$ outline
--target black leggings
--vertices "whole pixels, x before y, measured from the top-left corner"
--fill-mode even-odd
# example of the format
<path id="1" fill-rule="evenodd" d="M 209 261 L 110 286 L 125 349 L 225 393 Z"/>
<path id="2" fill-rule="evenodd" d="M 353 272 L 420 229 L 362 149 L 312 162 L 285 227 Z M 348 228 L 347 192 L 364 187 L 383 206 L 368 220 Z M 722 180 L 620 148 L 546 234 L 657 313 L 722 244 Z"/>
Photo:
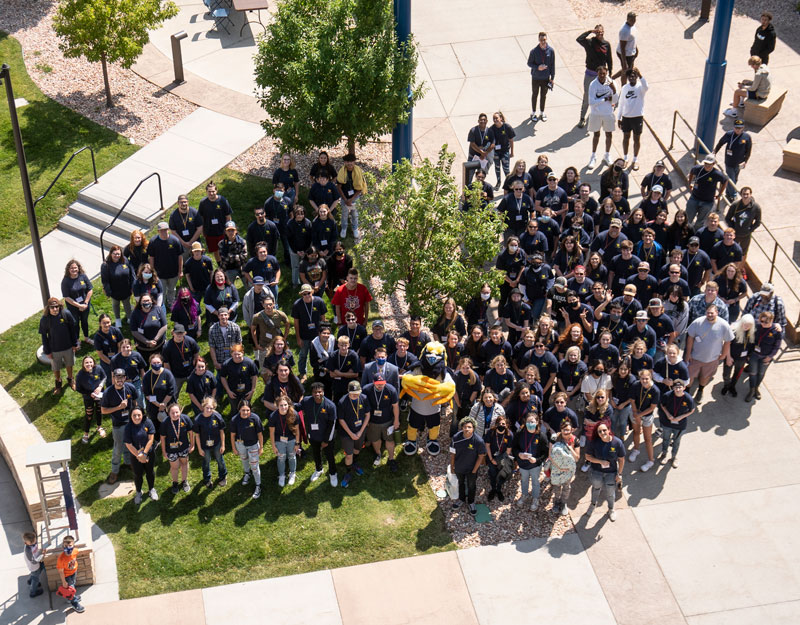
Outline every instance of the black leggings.
<path id="1" fill-rule="evenodd" d="M 136 457 L 132 457 L 132 467 L 134 475 L 134 481 L 136 492 L 142 492 L 143 476 L 147 478 L 148 491 L 154 488 L 154 454 L 151 449 L 147 463 L 141 463 Z"/>
<path id="2" fill-rule="evenodd" d="M 477 477 L 476 473 L 468 472 L 470 473 L 458 473 L 457 475 L 459 491 L 459 499 L 464 502 L 471 504 L 475 501 Z"/>
<path id="3" fill-rule="evenodd" d="M 329 474 L 332 475 L 336 474 L 336 467 L 334 447 L 334 442 L 331 440 L 323 450 L 321 442 L 311 440 L 310 442 L 312 450 L 316 470 L 321 471 L 323 466 L 322 463 L 322 454 L 324 453 L 328 463 Z"/>
<path id="4" fill-rule="evenodd" d="M 93 418 L 94 418 L 97 427 L 101 427 L 102 415 L 99 402 L 90 395 L 84 394 L 83 398 L 85 413 L 84 433 L 88 434 L 89 433 Z"/>
<path id="5" fill-rule="evenodd" d="M 87 306 L 87 308 L 82 311 L 72 306 L 68 306 L 69 311 L 72 313 L 82 330 L 84 337 L 89 337 L 89 317 L 91 310 L 91 306 Z"/>
<path id="6" fill-rule="evenodd" d="M 532 82 L 531 111 L 537 111 L 536 102 L 538 93 L 540 104 L 539 111 L 544 112 L 547 93 L 549 89 L 549 80 L 538 80 L 532 78 Z"/>

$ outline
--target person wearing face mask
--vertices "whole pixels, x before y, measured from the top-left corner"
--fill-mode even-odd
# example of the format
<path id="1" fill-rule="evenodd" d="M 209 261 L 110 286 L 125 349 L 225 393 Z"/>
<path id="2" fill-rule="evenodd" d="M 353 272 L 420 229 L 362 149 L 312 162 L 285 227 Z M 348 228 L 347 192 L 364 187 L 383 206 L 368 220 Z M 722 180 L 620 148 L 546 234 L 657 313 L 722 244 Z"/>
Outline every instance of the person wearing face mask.
<path id="1" fill-rule="evenodd" d="M 174 376 L 171 372 L 163 367 L 163 361 L 160 354 L 153 354 L 150 358 L 150 370 L 145 373 L 142 382 L 142 388 L 146 401 L 146 409 L 147 415 L 155 424 L 165 421 L 167 408 L 172 401 L 177 398 L 177 389 Z"/>
<path id="2" fill-rule="evenodd" d="M 546 437 L 540 428 L 539 417 L 534 413 L 529 413 L 525 419 L 525 426 L 514 436 L 513 451 L 520 472 L 521 488 L 521 496 L 516 503 L 519 507 L 523 507 L 530 491 L 531 498 L 530 511 L 535 512 L 539 506 L 540 484 L 539 480 L 541 468 L 548 455 L 548 446 Z"/>
<path id="3" fill-rule="evenodd" d="M 213 253 L 216 260 L 219 264 L 220 258 L 218 248 L 220 242 L 224 236 L 224 226 L 232 217 L 232 209 L 227 199 L 223 196 L 218 194 L 216 184 L 211 180 L 206 186 L 207 197 L 198 204 L 198 213 L 203 223 L 203 235 L 206 241 L 209 252 Z"/>
<path id="4" fill-rule="evenodd" d="M 477 486 L 477 472 L 484 460 L 486 453 L 486 446 L 484 441 L 475 431 L 475 421 L 469 416 L 460 421 L 460 431 L 451 439 L 450 450 L 450 469 L 458 478 L 459 499 L 453 501 L 452 506 L 455 511 L 466 503 L 470 512 L 473 516 L 478 512 L 474 503 Z"/>
<path id="5" fill-rule="evenodd" d="M 284 261 L 287 265 L 291 264 L 286 230 L 291 212 L 291 201 L 285 194 L 285 188 L 283 182 L 279 182 L 274 185 L 272 196 L 265 201 L 264 208 L 266 218 L 276 224 L 281 240 L 284 251 Z"/>
<path id="6" fill-rule="evenodd" d="M 174 324 L 184 326 L 187 336 L 196 341 L 202 334 L 202 325 L 200 313 L 200 304 L 192 295 L 189 289 L 185 287 L 181 287 L 178 291 L 178 296 L 172 308 L 171 315 L 171 319 Z"/>
<path id="7" fill-rule="evenodd" d="M 71 590 L 69 601 L 76 613 L 83 613 L 85 609 L 80 602 L 80 596 L 75 593 L 76 576 L 78 569 L 78 555 L 79 551 L 75 548 L 75 540 L 73 536 L 69 535 L 64 537 L 62 544 L 62 552 L 58 557 L 56 565 L 60 578 L 62 588 Z"/>
<path id="8" fill-rule="evenodd" d="M 490 323 L 489 314 L 490 316 L 490 305 L 492 294 L 491 286 L 486 282 L 481 288 L 480 292 L 471 298 L 465 307 L 465 314 L 467 326 L 471 328 L 477 324 L 486 332 Z"/>
<path id="9" fill-rule="evenodd" d="M 273 256 L 277 256 L 277 243 L 280 235 L 276 223 L 267 218 L 266 211 L 263 206 L 257 206 L 254 210 L 254 215 L 255 219 L 247 227 L 245 238 L 247 246 L 247 252 L 250 259 L 256 255 L 256 246 L 260 243 L 265 243 L 269 254 Z"/>
<path id="10" fill-rule="evenodd" d="M 163 302 L 163 285 L 157 273 L 152 267 L 149 262 L 143 262 L 138 269 L 134 283 L 132 288 L 134 299 L 138 301 L 143 295 L 147 294 L 151 296 L 155 306 L 162 306 Z"/>
<path id="11" fill-rule="evenodd" d="M 496 496 L 500 502 L 504 501 L 503 486 L 509 478 L 508 465 L 513 466 L 513 435 L 509 429 L 505 416 L 499 416 L 496 421 L 494 427 L 486 433 L 484 437 L 486 448 L 486 459 L 490 484 L 490 490 L 487 496 L 487 500 L 492 501 Z"/>
<path id="12" fill-rule="evenodd" d="M 167 327 L 166 315 L 162 307 L 155 305 L 150 295 L 145 294 L 141 296 L 131 316 L 131 328 L 133 337 L 137 344 L 137 349 L 147 360 L 152 353 L 160 352 L 163 345 Z"/>
<path id="13" fill-rule="evenodd" d="M 511 290 L 509 299 L 501 313 L 501 318 L 508 329 L 508 341 L 513 345 L 517 343 L 521 334 L 530 326 L 531 320 L 531 307 L 522 301 L 522 294 L 518 287 Z"/>
<path id="14" fill-rule="evenodd" d="M 585 514 L 590 517 L 598 504 L 601 490 L 608 503 L 608 517 L 612 522 L 616 520 L 616 512 L 614 508 L 616 486 L 622 482 L 622 473 L 625 462 L 625 450 L 622 441 L 614 435 L 606 424 L 600 424 L 596 429 L 597 434 L 586 454 L 586 458 L 591 464 L 590 480 L 592 485 L 591 502 Z"/>
<path id="15" fill-rule="evenodd" d="M 400 387 L 399 370 L 396 366 L 388 362 L 387 353 L 387 349 L 383 346 L 378 346 L 375 350 L 373 360 L 365 365 L 362 372 L 361 383 L 363 388 L 374 381 L 377 375 L 383 376 L 384 380 L 396 390 Z"/>
<path id="16" fill-rule="evenodd" d="M 581 391 L 584 395 L 587 404 L 591 403 L 599 390 L 610 390 L 612 387 L 611 376 L 606 373 L 605 362 L 598 360 L 591 360 L 589 366 L 589 374 L 584 377 L 581 383 Z"/>

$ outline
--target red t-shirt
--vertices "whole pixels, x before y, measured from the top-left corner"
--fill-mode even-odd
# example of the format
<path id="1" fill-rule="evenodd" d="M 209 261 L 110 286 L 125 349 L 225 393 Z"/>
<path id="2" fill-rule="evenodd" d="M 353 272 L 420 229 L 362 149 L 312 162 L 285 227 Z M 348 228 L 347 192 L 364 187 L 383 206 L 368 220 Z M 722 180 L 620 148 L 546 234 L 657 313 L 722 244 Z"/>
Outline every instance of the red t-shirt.
<path id="1" fill-rule="evenodd" d="M 363 284 L 358 283 L 355 290 L 350 291 L 345 283 L 336 288 L 331 302 L 334 306 L 338 306 L 342 307 L 342 314 L 338 321 L 340 325 L 344 325 L 344 316 L 348 311 L 352 312 L 356 315 L 357 323 L 364 325 L 365 321 L 365 313 L 367 304 L 373 299 L 368 289 Z"/>

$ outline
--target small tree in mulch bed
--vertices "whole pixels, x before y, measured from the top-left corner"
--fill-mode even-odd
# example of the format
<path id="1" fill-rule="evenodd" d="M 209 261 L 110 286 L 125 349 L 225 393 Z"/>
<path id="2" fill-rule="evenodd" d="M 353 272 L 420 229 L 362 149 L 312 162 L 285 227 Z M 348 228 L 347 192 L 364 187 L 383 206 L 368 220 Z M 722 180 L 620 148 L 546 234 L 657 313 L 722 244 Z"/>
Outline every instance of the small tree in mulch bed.
<path id="1" fill-rule="evenodd" d="M 390 131 L 394 125 L 407 119 L 409 109 L 424 93 L 414 77 L 419 56 L 413 38 L 400 45 L 396 36 L 392 0 L 284 0 L 279 3 L 275 18 L 259 41 L 255 62 L 255 79 L 259 89 L 258 100 L 268 117 L 262 124 L 268 134 L 278 140 L 288 149 L 303 152 L 339 143 L 343 138 L 347 140 L 348 152 L 353 153 L 356 146 Z"/>
<path id="2" fill-rule="evenodd" d="M 393 172 L 386 166 L 377 181 L 369 175 L 371 190 L 361 214 L 365 234 L 357 249 L 362 266 L 368 274 L 380 277 L 379 295 L 387 297 L 399 292 L 408 304 L 410 313 L 433 319 L 441 312 L 442 297 L 450 296 L 463 305 L 478 292 L 483 282 L 500 283 L 500 273 L 494 269 L 485 269 L 499 251 L 498 240 L 504 229 L 502 217 L 490 206 L 482 206 L 481 193 L 477 185 L 468 191 L 465 204 L 462 210 L 459 189 L 451 175 L 454 156 L 444 145 L 435 164 L 426 158 L 418 167 L 405 160 L 396 165 Z"/>
<path id="3" fill-rule="evenodd" d="M 84 57 L 91 62 L 101 62 L 107 107 L 113 107 L 113 103 L 107 64 L 119 62 L 124 68 L 130 68 L 142 52 L 144 46 L 149 40 L 149 31 L 158 28 L 162 22 L 178 14 L 178 7 L 170 0 L 62 0 L 54 17 L 54 30 L 61 39 L 60 47 L 66 58 Z"/>

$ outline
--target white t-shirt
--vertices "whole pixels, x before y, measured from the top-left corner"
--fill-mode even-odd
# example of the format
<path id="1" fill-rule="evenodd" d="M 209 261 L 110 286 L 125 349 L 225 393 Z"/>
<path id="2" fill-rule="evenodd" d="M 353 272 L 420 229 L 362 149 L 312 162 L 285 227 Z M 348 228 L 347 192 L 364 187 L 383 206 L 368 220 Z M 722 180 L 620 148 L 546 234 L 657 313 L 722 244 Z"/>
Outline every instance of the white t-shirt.
<path id="1" fill-rule="evenodd" d="M 596 378 L 590 374 L 585 375 L 581 384 L 581 392 L 592 395 L 592 396 L 600 389 L 610 390 L 613 386 L 611 376 L 605 373 L 602 374 L 602 375 Z"/>
<path id="2" fill-rule="evenodd" d="M 626 22 L 619 31 L 619 41 L 626 41 L 625 57 L 633 56 L 637 53 L 636 40 L 636 36 L 637 34 L 635 25 L 631 26 Z M 618 42 L 617 53 L 622 54 L 621 46 Z"/>
<path id="3" fill-rule="evenodd" d="M 619 120 L 625 117 L 638 117 L 643 116 L 644 96 L 648 89 L 648 84 L 644 78 L 639 78 L 635 86 L 626 83 L 622 88 L 619 97 L 619 103 L 617 108 Z"/>
<path id="4" fill-rule="evenodd" d="M 590 114 L 598 116 L 613 116 L 613 106 L 617 98 L 616 93 L 612 90 L 610 77 L 606 77 L 606 82 L 601 84 L 597 77 L 590 83 L 589 90 L 589 94 Z M 611 96 L 610 101 L 604 98 Z"/>

